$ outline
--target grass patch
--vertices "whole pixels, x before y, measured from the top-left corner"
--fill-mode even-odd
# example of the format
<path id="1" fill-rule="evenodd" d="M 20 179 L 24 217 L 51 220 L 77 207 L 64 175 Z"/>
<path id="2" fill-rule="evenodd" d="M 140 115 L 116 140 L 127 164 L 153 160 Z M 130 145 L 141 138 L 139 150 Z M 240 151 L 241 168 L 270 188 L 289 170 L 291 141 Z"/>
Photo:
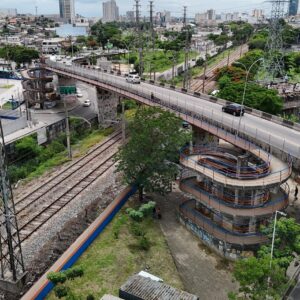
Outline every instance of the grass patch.
<path id="1" fill-rule="evenodd" d="M 72 295 L 77 299 L 86 299 L 87 295 L 91 294 L 98 300 L 106 293 L 118 296 L 118 292 L 120 287 L 129 277 L 135 273 L 145 269 L 149 272 L 164 279 L 165 282 L 182 290 L 183 285 L 178 274 L 167 244 L 161 231 L 158 222 L 149 217 L 138 223 L 138 225 L 145 235 L 150 243 L 150 248 L 147 250 L 142 250 L 139 244 L 141 238 L 131 231 L 133 222 L 122 209 L 86 252 L 82 256 L 75 265 L 84 269 L 84 275 L 71 281 L 68 281 L 63 285 L 70 289 Z M 46 299 L 55 300 L 57 299 L 53 291 Z"/>
<path id="2" fill-rule="evenodd" d="M 162 72 L 172 68 L 173 63 L 172 60 L 170 53 L 166 52 L 162 50 L 156 50 L 153 52 L 144 52 L 143 54 L 144 70 L 145 73 L 150 73 L 150 67 L 152 70 L 152 72 Z M 178 55 L 177 64 L 179 64 L 183 63 L 185 58 L 185 54 L 184 50 L 181 50 Z M 139 53 L 135 52 L 130 55 L 131 59 L 135 60 L 137 63 L 138 59 L 138 54 Z M 198 53 L 194 51 L 189 54 L 190 59 L 197 57 Z"/>
<path id="3" fill-rule="evenodd" d="M 3 84 L 5 85 L 0 85 L 0 88 L 3 89 L 9 89 L 15 86 L 12 84 Z"/>
<path id="4" fill-rule="evenodd" d="M 99 143 L 106 137 L 112 134 L 114 130 L 113 128 L 108 128 L 104 129 L 100 129 L 92 131 L 92 132 L 81 140 L 77 140 L 79 141 L 72 147 L 72 149 L 74 153 L 74 157 L 77 157 L 82 155 L 86 153 L 90 148 Z"/>
<path id="5" fill-rule="evenodd" d="M 226 58 L 230 50 L 230 53 L 234 52 L 238 47 L 234 47 L 226 50 L 208 59 L 207 66 L 207 68 L 209 68 L 223 60 L 225 58 Z M 204 66 L 196 66 L 192 68 L 191 67 L 190 72 L 191 76 L 193 79 L 198 76 L 204 73 Z M 183 85 L 184 76 L 183 74 L 173 78 L 172 80 L 167 81 L 168 84 L 172 84 L 178 87 Z"/>
<path id="6" fill-rule="evenodd" d="M 3 104 L 1 108 L 4 110 L 11 110 L 12 109 L 12 105 L 11 102 L 7 102 Z"/>

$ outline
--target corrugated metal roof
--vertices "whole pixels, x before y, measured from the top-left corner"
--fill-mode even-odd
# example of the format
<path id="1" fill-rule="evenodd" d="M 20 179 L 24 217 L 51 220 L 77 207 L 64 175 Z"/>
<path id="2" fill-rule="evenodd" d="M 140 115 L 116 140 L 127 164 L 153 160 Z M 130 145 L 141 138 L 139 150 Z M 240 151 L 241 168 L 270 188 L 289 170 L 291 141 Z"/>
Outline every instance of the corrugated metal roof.
<path id="1" fill-rule="evenodd" d="M 170 299 L 174 300 L 178 299 L 179 300 L 195 300 L 200 299 L 196 296 L 188 293 L 177 289 L 166 284 L 149 279 L 138 275 L 133 275 L 135 276 L 130 277 L 126 283 L 120 287 L 120 297 L 124 299 L 132 299 L 155 300 L 170 300 Z"/>

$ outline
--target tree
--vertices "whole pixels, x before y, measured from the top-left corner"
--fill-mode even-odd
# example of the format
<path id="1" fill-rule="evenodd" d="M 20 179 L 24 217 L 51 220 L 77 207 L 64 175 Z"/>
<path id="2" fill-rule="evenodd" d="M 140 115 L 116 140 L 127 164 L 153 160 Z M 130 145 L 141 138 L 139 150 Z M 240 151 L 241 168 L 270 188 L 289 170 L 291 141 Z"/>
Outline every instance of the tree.
<path id="1" fill-rule="evenodd" d="M 294 258 L 294 253 L 300 254 L 300 224 L 297 223 L 295 219 L 291 218 L 282 218 L 276 222 L 276 238 L 274 242 L 274 258 L 278 259 L 280 265 L 286 269 L 293 260 Z M 267 226 L 263 228 L 262 232 L 268 236 L 270 243 L 271 243 L 274 225 L 274 221 Z M 263 245 L 258 253 L 259 257 L 263 257 L 267 255 L 271 252 L 271 245 L 270 244 L 266 245 Z"/>
<path id="2" fill-rule="evenodd" d="M 163 194 L 169 191 L 170 185 L 177 171 L 177 167 L 172 162 L 177 161 L 180 148 L 190 139 L 190 135 L 182 129 L 182 121 L 172 113 L 164 111 L 159 108 L 153 107 L 146 108 L 142 107 L 137 112 L 134 119 L 129 126 L 130 138 L 127 144 L 122 147 L 116 157 L 117 164 L 117 171 L 123 172 L 125 183 L 138 186 L 140 199 L 142 200 L 144 189 L 148 191 L 154 191 Z"/>
<path id="3" fill-rule="evenodd" d="M 271 253 L 271 247 L 274 225 L 274 221 L 267 226 L 261 229 L 262 233 L 266 234 L 269 239 L 269 243 L 261 246 L 257 253 L 257 257 L 248 258 L 238 261 L 235 265 L 233 274 L 235 279 L 240 283 L 240 290 L 244 295 L 246 299 L 251 299 L 255 300 L 266 299 L 267 295 L 272 296 L 272 299 L 281 299 L 284 292 L 288 286 L 288 278 L 285 272 L 294 258 L 294 252 L 298 255 L 300 254 L 300 225 L 292 218 L 280 218 L 276 224 L 276 233 L 274 243 L 273 258 L 270 265 Z M 236 294 L 230 293 L 230 299 L 240 299 Z"/>
<path id="4" fill-rule="evenodd" d="M 235 265 L 233 274 L 234 278 L 238 281 L 240 286 L 239 291 L 241 293 L 243 293 L 243 297 L 238 297 L 235 293 L 233 299 L 245 299 L 258 300 L 267 299 L 267 296 L 271 296 L 273 300 L 277 299 L 281 299 L 282 295 L 286 288 L 288 279 L 286 277 L 284 268 L 281 267 L 275 259 L 272 263 L 272 268 L 270 268 L 270 257 L 266 257 L 260 258 L 251 257 L 251 258 L 244 259 L 237 261 Z"/>

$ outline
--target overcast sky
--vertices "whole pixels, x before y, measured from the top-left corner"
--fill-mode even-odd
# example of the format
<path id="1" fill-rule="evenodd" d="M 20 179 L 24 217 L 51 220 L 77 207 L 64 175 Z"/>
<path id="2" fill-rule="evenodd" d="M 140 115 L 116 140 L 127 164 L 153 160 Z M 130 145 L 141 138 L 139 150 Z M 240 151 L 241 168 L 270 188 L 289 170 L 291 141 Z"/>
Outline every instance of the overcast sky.
<path id="1" fill-rule="evenodd" d="M 177 16 L 182 14 L 184 4 L 188 7 L 188 17 L 194 17 L 196 13 L 212 8 L 216 10 L 217 12 L 250 11 L 255 8 L 261 8 L 267 10 L 270 5 L 267 1 L 257 0 L 192 0 L 154 0 L 155 11 L 169 10 L 172 14 Z M 0 8 L 17 8 L 19 13 L 34 13 L 36 4 L 38 7 L 38 14 L 55 14 L 59 12 L 58 0 L 0 0 Z M 76 13 L 89 17 L 95 16 L 96 17 L 102 16 L 102 6 L 103 0 L 75 0 L 75 5 Z M 115 0 L 120 9 L 120 13 L 123 14 L 127 11 L 133 9 L 134 0 Z M 144 15 L 148 14 L 149 6 L 149 1 L 145 0 L 141 0 L 141 6 L 142 14 Z"/>

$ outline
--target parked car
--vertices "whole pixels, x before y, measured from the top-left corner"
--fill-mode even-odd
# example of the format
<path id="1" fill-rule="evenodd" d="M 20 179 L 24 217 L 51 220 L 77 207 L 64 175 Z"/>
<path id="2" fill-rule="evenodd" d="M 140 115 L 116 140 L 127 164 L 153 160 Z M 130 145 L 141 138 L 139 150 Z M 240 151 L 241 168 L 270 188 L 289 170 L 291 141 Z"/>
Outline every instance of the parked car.
<path id="1" fill-rule="evenodd" d="M 87 100 L 84 100 L 83 106 L 85 107 L 89 107 L 91 105 L 91 101 L 89 99 L 85 99 Z"/>
<path id="2" fill-rule="evenodd" d="M 77 92 L 77 97 L 79 98 L 83 97 L 83 94 L 79 92 Z"/>
<path id="3" fill-rule="evenodd" d="M 231 104 L 229 104 L 222 107 L 222 111 L 233 115 L 236 116 L 243 116 L 245 111 L 244 107 L 242 105 L 233 103 Z"/>
<path id="4" fill-rule="evenodd" d="M 140 84 L 141 80 L 138 74 L 128 74 L 127 78 L 126 76 L 126 81 L 130 83 L 135 83 Z"/>

